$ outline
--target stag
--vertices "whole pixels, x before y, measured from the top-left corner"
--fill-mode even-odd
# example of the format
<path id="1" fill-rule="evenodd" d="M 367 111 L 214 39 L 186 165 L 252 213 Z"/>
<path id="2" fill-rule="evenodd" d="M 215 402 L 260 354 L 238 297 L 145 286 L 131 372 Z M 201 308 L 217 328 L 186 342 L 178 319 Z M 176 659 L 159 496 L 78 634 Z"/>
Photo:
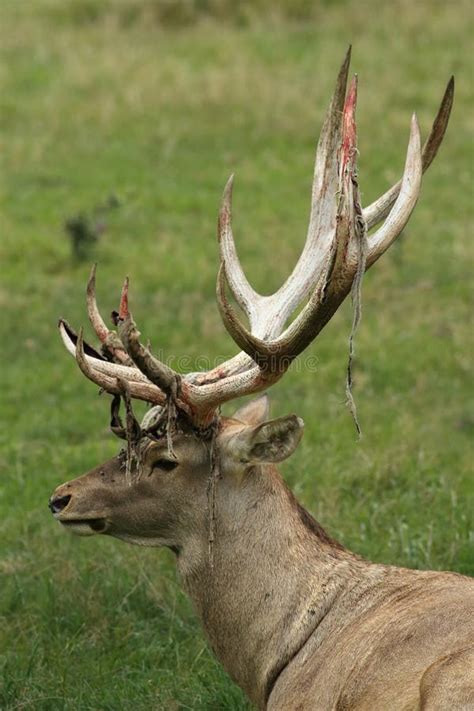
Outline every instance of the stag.
<path id="1" fill-rule="evenodd" d="M 101 353 L 91 346 L 62 319 L 59 324 L 62 339 L 85 376 L 113 396 L 111 428 L 127 444 L 120 454 L 89 472 L 58 487 L 48 503 L 55 517 L 64 528 L 81 535 L 105 534 L 142 546 L 166 546 L 174 552 L 182 583 L 192 599 L 212 648 L 227 671 L 258 708 L 272 710 L 474 709 L 474 585 L 471 579 L 452 573 L 410 570 L 366 561 L 331 538 L 291 494 L 275 466 L 293 453 L 303 434 L 303 421 L 294 414 L 269 420 L 267 396 L 262 394 L 229 417 L 220 416 L 220 405 L 235 398 L 265 391 L 284 376 L 292 362 L 316 337 L 351 291 L 357 304 L 362 274 L 383 254 L 405 227 L 420 192 L 422 175 L 435 157 L 448 122 L 455 87 L 451 78 L 428 139 L 422 148 L 417 118 L 413 115 L 404 172 L 401 180 L 365 209 L 361 207 L 357 180 L 356 109 L 357 77 L 346 92 L 350 52 L 342 64 L 317 148 L 308 233 L 304 249 L 291 275 L 279 290 L 269 297 L 258 294 L 247 281 L 236 253 L 231 224 L 232 177 L 225 188 L 218 223 L 220 266 L 217 283 L 217 302 L 225 327 L 242 352 L 210 371 L 181 375 L 157 359 L 143 343 L 129 309 L 128 280 L 123 287 L 118 311 L 112 315 L 116 330 L 109 330 L 100 314 L 95 297 L 95 267 L 87 285 L 88 316 L 101 342 Z M 152 405 L 141 422 L 136 419 L 131 405 L 134 398 Z M 249 321 L 247 328 L 227 297 L 228 288 Z M 288 326 L 286 321 L 303 301 L 307 303 Z M 120 416 L 120 404 L 125 404 L 125 423 Z"/>

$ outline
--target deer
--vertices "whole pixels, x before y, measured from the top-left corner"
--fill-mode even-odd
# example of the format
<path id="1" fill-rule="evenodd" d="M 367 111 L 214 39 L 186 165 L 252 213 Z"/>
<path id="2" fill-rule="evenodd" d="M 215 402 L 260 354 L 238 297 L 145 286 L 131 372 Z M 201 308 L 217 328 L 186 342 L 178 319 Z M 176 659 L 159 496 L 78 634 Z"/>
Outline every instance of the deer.
<path id="1" fill-rule="evenodd" d="M 62 340 L 84 375 L 111 396 L 111 430 L 126 443 L 118 455 L 83 475 L 57 487 L 49 501 L 51 512 L 64 529 L 81 536 L 108 535 L 138 546 L 166 547 L 173 551 L 183 587 L 192 600 L 212 650 L 255 707 L 269 711 L 465 710 L 474 708 L 474 581 L 457 573 L 407 569 L 368 561 L 335 541 L 301 505 L 285 483 L 276 466 L 294 452 L 303 435 L 304 421 L 294 414 L 269 419 L 268 390 L 287 373 L 292 362 L 311 344 L 350 292 L 355 302 L 354 327 L 362 276 L 394 242 L 406 225 L 420 194 L 422 176 L 435 157 L 447 127 L 454 94 L 454 79 L 450 79 L 428 138 L 422 146 L 416 114 L 412 117 L 403 178 L 366 208 L 361 207 L 357 173 L 357 74 L 348 85 L 350 47 L 341 66 L 317 146 L 308 233 L 302 253 L 287 281 L 273 295 L 259 295 L 248 282 L 238 258 L 232 230 L 232 176 L 225 187 L 218 218 L 219 266 L 216 292 L 221 321 L 241 352 L 207 371 L 181 374 L 156 357 L 142 340 L 129 308 L 129 282 L 126 278 L 111 329 L 106 325 L 97 305 L 95 264 L 87 285 L 87 314 L 102 346 L 98 351 L 63 319 L 58 322 Z M 257 395 L 230 416 L 221 415 L 221 406 L 236 398 Z M 145 401 L 150 407 L 139 422 L 133 411 L 133 400 Z M 229 297 L 229 291 L 249 322 L 247 327 Z M 289 317 L 304 304 L 288 326 Z"/>

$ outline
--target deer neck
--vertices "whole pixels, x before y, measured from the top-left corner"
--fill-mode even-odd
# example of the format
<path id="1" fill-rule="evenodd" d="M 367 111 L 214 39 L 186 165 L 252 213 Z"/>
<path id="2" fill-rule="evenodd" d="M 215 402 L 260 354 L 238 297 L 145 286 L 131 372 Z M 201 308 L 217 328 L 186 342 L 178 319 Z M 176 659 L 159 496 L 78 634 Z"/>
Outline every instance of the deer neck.
<path id="1" fill-rule="evenodd" d="M 359 573 L 362 562 L 330 538 L 298 503 L 274 467 L 266 466 L 249 474 L 239 495 L 233 497 L 225 478 L 218 483 L 215 539 L 213 545 L 213 565 L 210 560 L 208 538 L 191 534 L 184 544 L 178 557 L 178 566 L 184 586 L 193 601 L 214 652 L 232 678 L 259 707 L 264 707 L 271 687 L 276 678 L 328 614 L 334 601 Z"/>

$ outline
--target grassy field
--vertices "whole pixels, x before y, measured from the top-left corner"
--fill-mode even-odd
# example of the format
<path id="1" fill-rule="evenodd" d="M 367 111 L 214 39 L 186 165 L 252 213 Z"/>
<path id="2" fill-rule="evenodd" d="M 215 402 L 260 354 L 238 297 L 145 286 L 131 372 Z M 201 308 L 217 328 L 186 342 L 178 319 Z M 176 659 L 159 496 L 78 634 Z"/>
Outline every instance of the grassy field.
<path id="1" fill-rule="evenodd" d="M 274 389 L 271 411 L 278 416 L 295 410 L 307 422 L 304 441 L 283 472 L 297 495 L 331 534 L 365 557 L 405 566 L 474 572 L 472 501 L 472 389 L 468 374 L 472 327 L 470 304 L 473 252 L 469 236 L 472 196 L 472 114 L 467 111 L 473 83 L 468 48 L 472 46 L 472 5 L 464 1 L 276 3 L 268 16 L 263 2 L 245 3 L 226 20 L 225 3 L 190 3 L 3 0 L 0 7 L 2 157 L 1 280 L 0 284 L 2 376 L 0 446 L 0 708 L 45 710 L 184 709 L 222 711 L 251 708 L 210 654 L 188 601 L 180 590 L 170 553 L 136 549 L 106 538 L 82 540 L 67 536 L 54 522 L 45 505 L 54 487 L 112 455 L 118 447 L 108 428 L 108 402 L 81 376 L 61 345 L 55 326 L 59 316 L 85 324 L 84 289 L 91 261 L 99 261 L 99 297 L 105 313 L 116 307 L 123 275 L 131 276 L 133 310 L 142 331 L 167 355 L 231 355 L 234 350 L 219 320 L 214 297 L 217 258 L 215 223 L 220 193 L 230 172 L 236 171 L 234 227 L 244 267 L 258 290 L 274 290 L 284 279 L 300 251 L 306 230 L 314 144 L 346 44 L 353 42 L 353 69 L 359 73 L 360 181 L 366 205 L 399 176 L 403 165 L 411 112 L 416 109 L 425 136 L 450 74 L 456 74 L 457 94 L 446 142 L 425 179 L 420 202 L 402 239 L 364 279 L 364 317 L 358 334 L 355 394 L 365 437 L 358 443 L 343 399 L 351 310 L 347 303 L 309 351 L 317 358 L 317 372 L 294 372 Z M 73 260 L 64 222 L 79 213 L 90 214 L 105 227 L 86 261 Z"/>

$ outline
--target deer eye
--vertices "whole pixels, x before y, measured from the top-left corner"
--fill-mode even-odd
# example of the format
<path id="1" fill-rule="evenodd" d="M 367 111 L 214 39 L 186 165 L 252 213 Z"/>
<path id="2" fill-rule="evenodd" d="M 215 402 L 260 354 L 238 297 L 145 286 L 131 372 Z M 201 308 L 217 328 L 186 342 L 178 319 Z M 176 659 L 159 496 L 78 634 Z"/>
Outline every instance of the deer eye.
<path id="1" fill-rule="evenodd" d="M 157 469 L 168 472 L 174 470 L 178 464 L 178 461 L 164 458 L 160 458 L 153 463 L 152 468 L 153 470 Z"/>

